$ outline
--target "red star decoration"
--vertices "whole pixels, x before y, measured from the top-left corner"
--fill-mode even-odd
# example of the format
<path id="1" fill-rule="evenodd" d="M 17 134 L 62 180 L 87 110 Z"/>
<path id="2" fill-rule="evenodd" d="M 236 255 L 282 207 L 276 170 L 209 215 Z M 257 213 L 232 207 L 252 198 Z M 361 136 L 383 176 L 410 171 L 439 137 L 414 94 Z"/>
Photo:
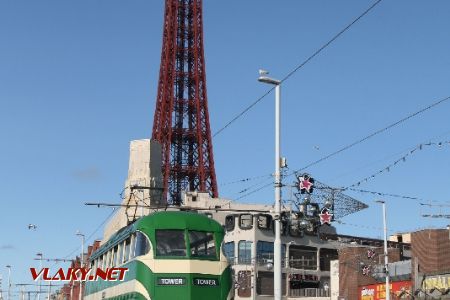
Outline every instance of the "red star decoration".
<path id="1" fill-rule="evenodd" d="M 306 192 L 310 193 L 310 191 L 313 185 L 314 184 L 309 181 L 309 177 L 308 179 L 306 179 L 303 177 L 301 177 L 299 181 L 299 184 L 300 190 L 305 189 L 306 191 Z"/>
<path id="2" fill-rule="evenodd" d="M 333 216 L 333 214 L 330 214 L 328 210 L 323 210 L 319 215 L 321 224 L 323 224 L 328 223 L 326 224 L 331 225 L 331 221 Z"/>

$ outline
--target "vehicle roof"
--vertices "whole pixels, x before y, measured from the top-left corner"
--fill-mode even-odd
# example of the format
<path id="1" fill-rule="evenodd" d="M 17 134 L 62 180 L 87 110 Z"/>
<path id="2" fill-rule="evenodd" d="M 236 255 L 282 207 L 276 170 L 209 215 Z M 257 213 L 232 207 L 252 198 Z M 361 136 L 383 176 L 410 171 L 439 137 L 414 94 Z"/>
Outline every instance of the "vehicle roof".
<path id="1" fill-rule="evenodd" d="M 98 250 L 94 252 L 90 258 L 92 260 L 98 257 L 115 245 L 125 240 L 129 236 L 137 230 L 141 231 L 150 235 L 153 235 L 155 229 L 178 229 L 183 230 L 187 229 L 194 230 L 215 232 L 219 232 L 223 233 L 223 228 L 218 222 L 205 216 L 205 215 L 192 212 L 174 211 L 162 211 L 150 214 L 139 219 L 135 222 L 127 226 L 120 229 L 117 233 L 113 234 L 107 242 L 101 246 Z"/>
<path id="2" fill-rule="evenodd" d="M 164 212 L 157 212 L 145 217 L 138 220 L 135 224 L 137 230 L 145 231 L 147 229 L 181 229 L 202 230 L 206 230 L 210 231 L 219 232 L 223 231 L 222 225 L 216 221 L 207 217 L 207 216 L 200 214 L 191 212 L 175 211 L 166 211 Z"/>

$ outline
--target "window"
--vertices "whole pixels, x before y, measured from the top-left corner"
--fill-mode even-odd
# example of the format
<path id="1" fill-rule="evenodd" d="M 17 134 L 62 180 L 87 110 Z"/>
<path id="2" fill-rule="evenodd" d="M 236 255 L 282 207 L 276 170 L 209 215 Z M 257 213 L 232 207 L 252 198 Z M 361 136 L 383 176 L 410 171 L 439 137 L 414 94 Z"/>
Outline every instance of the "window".
<path id="1" fill-rule="evenodd" d="M 125 242 L 124 252 L 123 257 L 123 261 L 124 263 L 128 261 L 129 260 L 130 252 L 131 237 L 128 237 Z"/>
<path id="2" fill-rule="evenodd" d="M 108 267 L 112 267 L 113 265 L 114 258 L 114 254 L 113 249 L 111 249 L 108 251 L 109 255 L 108 253 L 109 257 L 108 262 Z"/>
<path id="3" fill-rule="evenodd" d="M 241 214 L 239 217 L 239 227 L 242 229 L 251 229 L 253 226 L 253 215 L 249 214 Z"/>
<path id="4" fill-rule="evenodd" d="M 317 270 L 317 248 L 304 246 L 292 245 L 289 248 L 289 266 L 293 268 L 299 269 L 312 270 Z"/>
<path id="5" fill-rule="evenodd" d="M 338 258 L 338 253 L 336 249 L 327 249 L 323 248 L 325 249 L 320 249 L 320 270 L 323 271 L 330 271 L 330 261 L 333 260 L 337 260 Z"/>
<path id="6" fill-rule="evenodd" d="M 280 221 L 280 227 L 281 235 L 285 235 L 287 234 L 288 222 L 282 219 Z M 272 223 L 272 230 L 275 235 L 275 220 L 273 220 Z"/>
<path id="7" fill-rule="evenodd" d="M 258 272 L 257 280 L 256 285 L 256 290 L 257 294 L 262 295 L 274 295 L 274 277 L 273 272 Z M 286 273 L 282 273 L 282 295 L 286 295 Z"/>
<path id="8" fill-rule="evenodd" d="M 238 248 L 238 262 L 241 264 L 250 264 L 251 262 L 251 254 L 252 242 L 250 241 L 239 241 Z"/>
<path id="9" fill-rule="evenodd" d="M 189 236 L 191 256 L 194 257 L 208 257 L 215 258 L 217 257 L 214 237 L 214 233 L 210 232 L 196 231 L 189 231 Z"/>
<path id="10" fill-rule="evenodd" d="M 117 245 L 113 248 L 112 253 L 111 259 L 110 266 L 114 266 L 116 265 L 117 255 L 118 250 L 118 246 Z"/>
<path id="11" fill-rule="evenodd" d="M 235 243 L 233 242 L 228 242 L 223 245 L 223 250 L 224 254 L 227 258 L 230 264 L 231 262 L 231 265 L 234 261 L 235 255 Z"/>
<path id="12" fill-rule="evenodd" d="M 130 260 L 134 258 L 135 256 L 135 252 L 134 254 L 136 239 L 136 234 L 133 234 L 131 237 L 130 250 L 130 254 L 129 258 Z"/>
<path id="13" fill-rule="evenodd" d="M 103 268 L 103 255 L 102 255 L 98 258 L 98 262 L 97 267 L 99 268 Z"/>
<path id="14" fill-rule="evenodd" d="M 226 215 L 225 222 L 225 227 L 226 231 L 233 231 L 235 226 L 235 219 L 234 215 L 228 215 L 227 217 Z"/>
<path id="15" fill-rule="evenodd" d="M 117 266 L 121 264 L 122 264 L 123 256 L 123 250 L 124 246 L 123 242 L 118 245 L 119 248 L 117 256 L 116 265 Z"/>
<path id="16" fill-rule="evenodd" d="M 110 267 L 109 266 L 110 261 L 111 251 L 109 251 L 105 253 L 104 266 L 106 268 Z"/>
<path id="17" fill-rule="evenodd" d="M 185 235 L 183 230 L 156 230 L 156 256 L 186 256 L 186 250 Z"/>
<path id="18" fill-rule="evenodd" d="M 135 256 L 139 256 L 147 254 L 150 250 L 150 244 L 146 236 L 142 233 L 138 231 L 139 232 L 136 232 Z"/>
<path id="19" fill-rule="evenodd" d="M 264 214 L 262 215 L 258 215 L 257 220 L 258 227 L 259 229 L 263 229 L 268 230 L 266 229 L 271 229 L 272 223 L 272 218 L 270 215 L 266 215 Z"/>
<path id="20" fill-rule="evenodd" d="M 272 262 L 273 264 L 274 250 L 274 242 L 258 241 L 257 244 L 257 258 L 258 262 L 260 265 L 264 265 L 268 263 L 268 262 Z M 282 266 L 286 265 L 285 264 L 286 250 L 286 245 L 282 244 L 282 252 L 281 256 L 282 260 Z"/>
<path id="21" fill-rule="evenodd" d="M 252 280 L 251 271 L 239 271 L 237 276 L 237 280 L 238 296 L 241 297 L 251 297 L 251 292 L 252 294 L 251 287 L 252 285 L 251 278 Z"/>

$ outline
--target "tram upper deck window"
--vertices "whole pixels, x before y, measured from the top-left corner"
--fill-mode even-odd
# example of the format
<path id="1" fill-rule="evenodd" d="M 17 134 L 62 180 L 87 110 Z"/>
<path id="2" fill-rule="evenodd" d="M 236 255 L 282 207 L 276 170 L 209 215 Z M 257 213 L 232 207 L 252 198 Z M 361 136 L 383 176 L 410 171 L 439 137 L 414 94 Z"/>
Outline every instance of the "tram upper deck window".
<path id="1" fill-rule="evenodd" d="M 253 226 L 253 215 L 249 214 L 241 214 L 239 217 L 239 227 L 242 229 L 251 229 Z"/>
<path id="2" fill-rule="evenodd" d="M 233 231 L 235 227 L 235 219 L 234 215 L 227 215 L 225 219 L 225 227 L 226 231 Z"/>
<path id="3" fill-rule="evenodd" d="M 136 233 L 136 241 L 135 256 L 139 256 L 147 254 L 150 250 L 150 244 L 146 236 L 142 233 L 138 231 Z"/>
<path id="4" fill-rule="evenodd" d="M 123 256 L 123 261 L 124 263 L 128 261 L 129 260 L 130 252 L 131 237 L 128 237 L 125 242 Z"/>
<path id="5" fill-rule="evenodd" d="M 189 231 L 189 236 L 191 256 L 194 257 L 202 257 L 215 258 L 217 257 L 215 244 L 214 235 L 212 232 L 194 231 Z"/>
<path id="6" fill-rule="evenodd" d="M 156 256 L 171 256 L 186 257 L 186 247 L 184 231 L 182 230 L 156 230 Z"/>

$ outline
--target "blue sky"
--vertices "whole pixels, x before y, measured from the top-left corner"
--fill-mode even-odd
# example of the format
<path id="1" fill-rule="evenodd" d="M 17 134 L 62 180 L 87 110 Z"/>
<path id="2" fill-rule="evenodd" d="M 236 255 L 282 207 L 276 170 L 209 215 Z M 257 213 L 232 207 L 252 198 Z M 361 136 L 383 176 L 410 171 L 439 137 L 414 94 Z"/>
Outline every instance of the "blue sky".
<path id="1" fill-rule="evenodd" d="M 80 240 L 75 234 L 77 229 L 90 236 L 110 213 L 109 209 L 83 206 L 84 202 L 117 202 L 127 174 L 129 141 L 149 137 L 151 133 L 159 69 L 162 35 L 163 1 L 80 0 L 76 1 L 40 0 L 0 1 L 0 181 L 2 187 L 0 229 L 0 273 L 6 282 L 6 264 L 12 265 L 12 283 L 27 283 L 32 280 L 27 268 L 38 265 L 33 259 L 38 251 L 48 258 L 62 258 L 79 248 Z M 298 169 L 449 95 L 450 41 L 448 34 L 450 2 L 442 0 L 431 1 L 399 0 L 381 2 L 376 8 L 303 68 L 290 77 L 282 86 L 282 154 L 288 158 L 290 170 Z M 207 82 L 211 124 L 213 134 L 248 105 L 266 92 L 268 87 L 257 82 L 258 68 L 268 69 L 274 77 L 282 78 L 374 2 L 365 0 L 331 1 L 281 1 L 226 1 L 204 1 L 204 32 Z M 350 185 L 390 164 L 420 143 L 450 141 L 450 100 L 307 170 L 319 181 L 338 187 Z M 240 179 L 272 174 L 273 170 L 273 92 L 235 123 L 213 139 L 214 155 L 220 195 L 234 199 L 242 195 L 241 190 L 260 181 L 251 181 L 244 184 L 226 184 Z M 424 147 L 390 170 L 361 185 L 361 189 L 404 195 L 449 204 L 450 144 L 439 147 Z M 450 221 L 443 219 L 423 219 L 421 213 L 449 213 L 450 208 L 423 208 L 418 203 L 422 201 L 385 197 L 388 207 L 388 224 L 391 231 L 404 231 L 427 227 L 445 227 Z M 347 194 L 370 205 L 369 209 L 341 219 L 349 225 L 337 225 L 339 233 L 381 237 L 381 208 L 374 204 L 375 195 L 349 192 Z M 273 190 L 268 188 L 239 200 L 247 202 L 273 203 Z M 27 230 L 28 223 L 37 224 L 37 230 Z M 102 237 L 101 227 L 92 237 Z"/>

